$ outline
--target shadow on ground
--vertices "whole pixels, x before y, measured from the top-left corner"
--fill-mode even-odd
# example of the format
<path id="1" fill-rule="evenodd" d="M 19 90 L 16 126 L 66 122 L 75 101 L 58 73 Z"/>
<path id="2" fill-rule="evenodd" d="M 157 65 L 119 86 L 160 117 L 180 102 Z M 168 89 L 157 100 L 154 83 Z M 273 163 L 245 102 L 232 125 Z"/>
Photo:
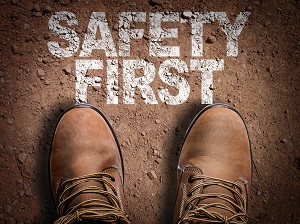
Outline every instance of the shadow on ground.
<path id="1" fill-rule="evenodd" d="M 170 139 L 166 139 L 165 141 L 170 142 L 172 151 L 170 149 L 167 162 L 167 170 L 166 172 L 171 175 L 167 175 L 167 179 L 165 179 L 164 185 L 164 191 L 163 195 L 166 195 L 161 199 L 164 200 L 163 204 L 163 208 L 159 216 L 159 220 L 167 220 L 167 223 L 173 223 L 174 210 L 177 191 L 177 166 L 180 153 L 181 146 L 184 140 L 185 135 L 188 128 L 192 121 L 202 108 L 206 106 L 198 102 L 193 103 L 194 106 L 182 111 L 177 117 L 177 121 L 174 122 L 176 127 L 180 127 L 179 131 L 174 139 L 171 135 Z"/>
<path id="2" fill-rule="evenodd" d="M 37 156 L 37 160 L 35 169 L 38 175 L 36 183 L 36 187 L 38 194 L 40 210 L 39 213 L 39 217 L 37 217 L 36 223 L 45 224 L 53 223 L 57 219 L 57 215 L 54 203 L 51 192 L 49 177 L 49 163 L 51 148 L 52 137 L 57 123 L 60 117 L 66 109 L 73 104 L 69 102 L 65 102 L 67 103 L 54 105 L 48 112 L 45 116 L 44 131 L 41 138 L 39 146 L 39 150 Z"/>

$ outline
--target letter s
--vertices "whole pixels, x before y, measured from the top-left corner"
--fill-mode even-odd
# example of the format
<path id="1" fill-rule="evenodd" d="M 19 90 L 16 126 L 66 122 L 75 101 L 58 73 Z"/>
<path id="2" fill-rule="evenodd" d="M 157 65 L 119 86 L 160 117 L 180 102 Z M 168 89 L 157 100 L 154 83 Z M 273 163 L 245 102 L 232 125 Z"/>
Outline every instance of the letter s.
<path id="1" fill-rule="evenodd" d="M 77 51 L 79 47 L 80 43 L 79 37 L 78 37 L 76 32 L 73 30 L 64 26 L 60 25 L 60 21 L 62 20 L 66 21 L 69 26 L 78 25 L 78 22 L 76 17 L 73 13 L 65 11 L 60 11 L 62 12 L 57 12 L 49 18 L 49 30 L 56 36 L 67 41 L 69 43 L 69 47 L 63 48 L 55 41 L 49 41 L 48 44 L 48 48 L 51 54 L 52 54 L 57 57 L 70 57 L 74 55 Z"/>

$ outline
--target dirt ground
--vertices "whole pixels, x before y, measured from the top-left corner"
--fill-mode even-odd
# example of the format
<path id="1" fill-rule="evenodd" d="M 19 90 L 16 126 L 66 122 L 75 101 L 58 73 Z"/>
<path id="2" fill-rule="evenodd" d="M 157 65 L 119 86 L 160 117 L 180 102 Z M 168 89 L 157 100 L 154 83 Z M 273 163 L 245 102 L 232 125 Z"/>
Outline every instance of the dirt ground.
<path id="1" fill-rule="evenodd" d="M 213 72 L 213 89 L 214 102 L 226 103 L 235 107 L 243 115 L 249 130 L 255 167 L 253 171 L 253 183 L 250 204 L 250 216 L 259 223 L 300 223 L 300 151 L 299 144 L 300 128 L 299 115 L 300 111 L 299 30 L 299 14 L 300 4 L 298 0 L 236 0 L 232 1 L 214 0 L 183 1 L 177 0 L 131 0 L 70 0 L 35 0 L 31 1 L 19 0 L 0 0 L 0 140 L 0 223 L 52 223 L 56 218 L 56 212 L 51 197 L 48 176 L 48 163 L 52 134 L 59 115 L 69 106 L 75 104 L 75 59 L 82 59 L 78 52 L 69 58 L 57 58 L 50 53 L 47 45 L 49 41 L 58 41 L 62 46 L 66 46 L 64 42 L 49 32 L 48 23 L 50 18 L 55 12 L 66 11 L 74 13 L 78 19 L 76 31 L 82 45 L 91 12 L 105 12 L 114 41 L 118 46 L 118 31 L 115 27 L 118 22 L 118 12 L 147 12 L 147 22 L 131 25 L 149 32 L 149 12 L 225 12 L 232 23 L 239 13 L 245 11 L 252 12 L 239 37 L 238 57 L 226 56 L 226 36 L 217 21 L 212 24 L 204 24 L 204 51 L 201 59 L 224 59 L 224 70 Z M 201 107 L 201 77 L 199 72 L 189 72 L 182 75 L 189 83 L 191 90 L 187 101 L 179 105 L 167 105 L 158 98 L 158 90 L 166 85 L 162 81 L 158 75 L 158 68 L 166 58 L 149 56 L 149 39 L 145 36 L 139 40 L 131 40 L 131 57 L 114 57 L 119 60 L 119 104 L 106 104 L 105 82 L 102 87 L 88 87 L 88 101 L 102 109 L 111 121 L 119 138 L 125 163 L 125 199 L 129 214 L 134 223 L 172 223 L 176 189 L 176 169 L 179 156 L 179 148 L 188 125 Z M 155 64 L 156 76 L 151 86 L 159 104 L 146 104 L 138 89 L 135 93 L 135 104 L 123 104 L 122 59 L 145 59 Z M 168 23 L 165 27 L 178 28 L 178 39 L 166 40 L 166 45 L 180 46 L 181 52 L 178 58 L 186 62 L 189 68 L 191 56 L 190 23 Z M 91 56 L 83 59 L 102 59 L 105 63 L 108 58 L 102 50 L 94 50 Z M 106 80 L 106 70 L 98 70 L 96 74 Z M 173 86 L 169 91 L 174 95 L 178 94 Z"/>

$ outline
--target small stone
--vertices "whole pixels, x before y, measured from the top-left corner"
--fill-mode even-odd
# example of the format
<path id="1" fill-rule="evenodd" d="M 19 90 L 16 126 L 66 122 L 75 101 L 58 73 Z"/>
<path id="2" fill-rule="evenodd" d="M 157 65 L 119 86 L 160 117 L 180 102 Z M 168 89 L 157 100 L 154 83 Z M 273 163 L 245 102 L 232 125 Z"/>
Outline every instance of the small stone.
<path id="1" fill-rule="evenodd" d="M 7 123 L 11 125 L 13 125 L 14 121 L 11 117 L 10 119 L 7 119 Z"/>
<path id="2" fill-rule="evenodd" d="M 28 189 L 25 191 L 25 195 L 28 197 L 31 197 L 32 195 L 31 191 Z"/>
<path id="3" fill-rule="evenodd" d="M 70 4 L 70 0 L 61 0 L 59 1 L 62 5 L 67 6 Z"/>
<path id="4" fill-rule="evenodd" d="M 182 18 L 187 19 L 191 18 L 193 14 L 192 12 L 183 12 L 182 14 Z"/>
<path id="5" fill-rule="evenodd" d="M 274 69 L 273 67 L 269 67 L 268 69 L 267 67 L 267 71 L 270 73 L 273 73 Z"/>
<path id="6" fill-rule="evenodd" d="M 22 189 L 19 193 L 20 197 L 23 197 L 25 193 L 24 189 L 23 191 Z"/>
<path id="7" fill-rule="evenodd" d="M 41 12 L 33 12 L 33 15 L 37 17 L 42 17 L 43 16 Z"/>
<path id="8" fill-rule="evenodd" d="M 251 6 L 249 6 L 244 10 L 249 11 L 253 11 L 253 7 Z"/>
<path id="9" fill-rule="evenodd" d="M 211 35 L 209 37 L 208 35 L 208 39 L 207 37 L 206 43 L 211 44 L 215 43 L 216 41 L 216 37 Z"/>
<path id="10" fill-rule="evenodd" d="M 145 40 L 149 40 L 150 38 L 150 36 L 146 34 L 144 34 L 143 37 Z"/>
<path id="11" fill-rule="evenodd" d="M 28 155 L 24 152 L 23 152 L 19 154 L 18 157 L 18 161 L 22 164 L 24 164 L 26 160 L 27 156 Z"/>
<path id="12" fill-rule="evenodd" d="M 141 132 L 141 135 L 144 136 L 147 134 L 145 132 Z"/>
<path id="13" fill-rule="evenodd" d="M 257 191 L 256 195 L 261 195 L 261 192 L 259 191 Z"/>
<path id="14" fill-rule="evenodd" d="M 31 11 L 34 12 L 40 12 L 40 10 L 41 10 L 39 5 L 38 4 L 34 4 Z"/>
<path id="15" fill-rule="evenodd" d="M 71 66 L 70 65 L 66 65 L 68 66 L 64 67 L 62 71 L 66 74 L 64 75 L 70 75 L 71 73 Z"/>
<path id="16" fill-rule="evenodd" d="M 279 142 L 283 143 L 287 143 L 287 139 L 285 138 L 284 138 Z"/>
<path id="17" fill-rule="evenodd" d="M 25 39 L 26 42 L 29 42 L 33 40 L 32 36 L 26 36 Z"/>
<path id="18" fill-rule="evenodd" d="M 117 86 L 113 86 L 113 90 L 116 91 L 120 90 L 119 89 L 119 87 Z"/>
<path id="19" fill-rule="evenodd" d="M 51 83 L 49 79 L 46 79 L 44 83 L 46 85 L 50 85 L 50 83 Z"/>
<path id="20" fill-rule="evenodd" d="M 47 64 L 48 62 L 48 58 L 42 58 L 42 62 L 43 64 Z"/>
<path id="21" fill-rule="evenodd" d="M 117 31 L 118 29 L 118 23 L 114 23 L 113 28 L 114 31 Z"/>
<path id="22" fill-rule="evenodd" d="M 78 27 L 76 27 L 75 30 L 78 34 L 81 34 L 83 32 L 82 28 Z"/>
<path id="23" fill-rule="evenodd" d="M 156 120 L 155 121 L 156 124 L 160 124 L 160 120 L 158 119 Z"/>
<path id="24" fill-rule="evenodd" d="M 216 89 L 214 85 L 212 83 L 209 87 L 210 90 L 215 90 Z"/>
<path id="25" fill-rule="evenodd" d="M 46 7 L 45 5 L 44 12 L 45 13 L 51 13 L 53 9 L 52 8 L 51 6 L 47 5 Z"/>
<path id="26" fill-rule="evenodd" d="M 152 171 L 147 173 L 148 177 L 152 180 L 157 178 L 157 176 L 154 170 L 152 170 Z"/>
<path id="27" fill-rule="evenodd" d="M 13 54 L 17 54 L 19 51 L 18 46 L 14 44 L 14 45 L 11 46 L 11 51 L 12 49 Z"/>
<path id="28" fill-rule="evenodd" d="M 155 6 L 156 5 L 160 5 L 164 4 L 165 0 L 150 0 L 150 3 L 149 1 L 150 5 Z"/>
<path id="29" fill-rule="evenodd" d="M 91 88 L 95 91 L 100 91 L 101 89 L 101 87 L 99 86 L 94 86 Z"/>
<path id="30" fill-rule="evenodd" d="M 44 80 L 45 78 L 45 74 L 44 70 L 40 68 L 40 69 L 37 70 L 37 77 L 41 79 L 39 80 Z"/>
<path id="31" fill-rule="evenodd" d="M 153 152 L 153 156 L 155 156 L 159 157 L 160 154 L 158 150 L 154 149 Z"/>

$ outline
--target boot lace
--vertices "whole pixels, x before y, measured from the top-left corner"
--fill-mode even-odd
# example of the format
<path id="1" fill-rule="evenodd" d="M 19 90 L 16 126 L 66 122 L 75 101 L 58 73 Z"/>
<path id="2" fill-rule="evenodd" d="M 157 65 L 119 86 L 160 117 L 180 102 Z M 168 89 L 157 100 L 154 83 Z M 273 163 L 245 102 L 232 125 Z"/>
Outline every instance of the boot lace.
<path id="1" fill-rule="evenodd" d="M 62 190 L 59 199 L 58 209 L 57 207 L 58 212 L 61 217 L 54 224 L 71 224 L 81 222 L 84 220 L 96 220 L 105 222 L 109 223 L 118 221 L 122 220 L 125 223 L 131 223 L 121 208 L 121 204 L 117 196 L 117 192 L 113 185 L 102 177 L 106 177 L 112 180 L 114 183 L 115 179 L 111 174 L 100 172 L 102 173 L 97 173 L 68 179 L 63 181 L 59 189 Z M 87 193 L 99 194 L 105 196 L 108 200 L 108 201 L 100 199 L 90 199 L 82 202 L 72 207 L 65 211 L 65 208 L 77 195 Z M 83 187 L 71 193 L 71 190 L 75 187 L 79 185 L 90 181 L 94 181 L 102 184 L 99 186 L 91 186 Z M 111 189 L 113 193 L 100 186 L 106 186 Z"/>
<path id="2" fill-rule="evenodd" d="M 223 223 L 228 224 L 247 223 L 248 217 L 246 214 L 246 198 L 242 198 L 242 188 L 239 184 L 229 181 L 221 179 L 209 177 L 202 175 L 196 176 L 190 176 L 188 182 L 191 183 L 196 180 L 200 180 L 200 183 L 196 185 L 189 191 L 187 195 L 190 199 L 186 200 L 186 205 L 185 209 L 189 211 L 178 221 L 178 224 L 183 223 Z M 213 185 L 223 187 L 233 194 L 233 198 L 232 196 L 220 193 L 197 193 L 193 194 L 196 190 L 200 190 L 204 188 Z M 201 200 L 211 198 L 220 199 L 227 202 L 226 204 L 220 202 L 207 204 L 201 204 Z M 210 208 L 217 208 L 226 210 L 233 214 L 231 217 L 224 216 L 216 212 L 211 210 Z"/>

